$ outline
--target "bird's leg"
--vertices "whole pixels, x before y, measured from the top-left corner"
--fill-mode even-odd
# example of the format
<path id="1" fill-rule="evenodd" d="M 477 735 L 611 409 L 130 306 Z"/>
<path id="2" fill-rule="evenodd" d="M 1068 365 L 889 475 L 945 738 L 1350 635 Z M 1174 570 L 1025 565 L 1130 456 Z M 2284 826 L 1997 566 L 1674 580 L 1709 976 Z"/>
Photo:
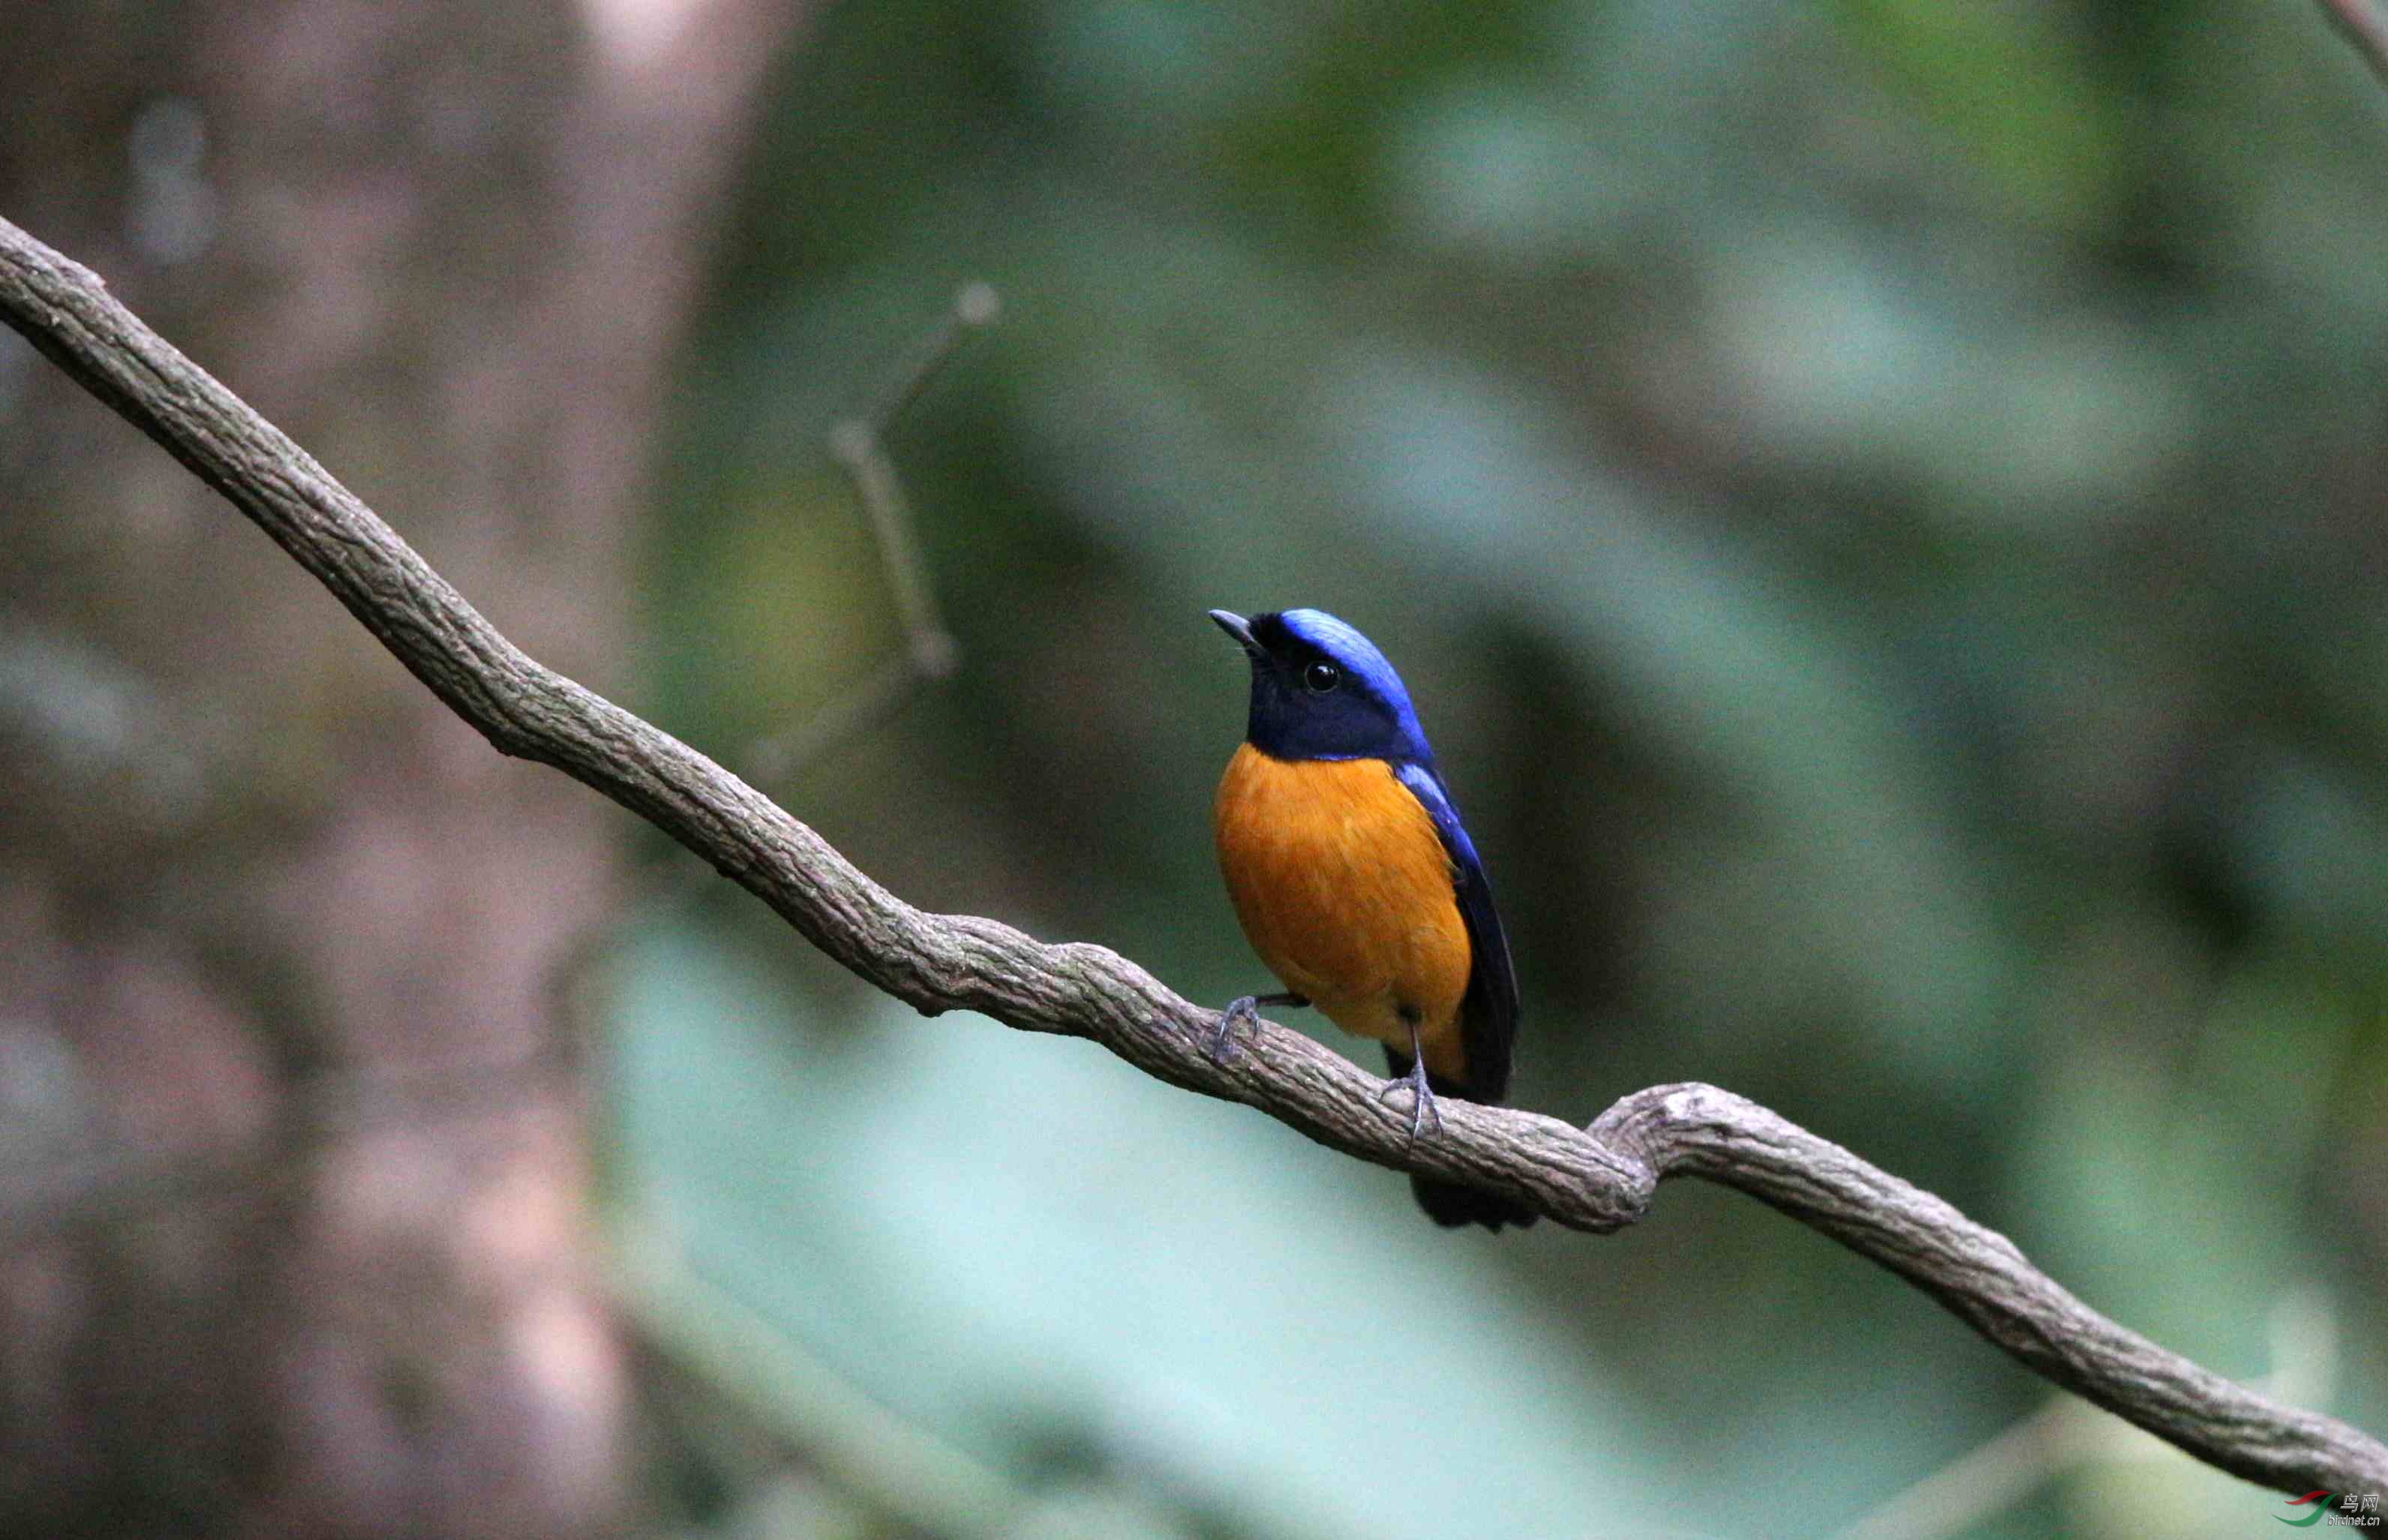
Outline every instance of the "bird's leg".
<path id="1" fill-rule="evenodd" d="M 1437 1102 L 1429 1083 L 1427 1070 L 1419 1041 L 1417 1021 L 1409 1019 L 1412 1064 L 1409 1073 L 1404 1078 L 1388 1081 L 1378 1094 L 1380 1101 L 1403 1090 L 1410 1092 L 1412 1102 L 1411 1138 L 1416 1141 L 1429 1120 L 1438 1135 L 1442 1132 L 1443 1126 Z"/>
<path id="2" fill-rule="evenodd" d="M 1257 1023 L 1259 1006 L 1307 1007 L 1311 1003 L 1308 998 L 1293 991 L 1262 995 L 1246 995 L 1231 1001 L 1222 1015 L 1220 1024 L 1210 1046 L 1210 1055 L 1214 1063 L 1225 1064 L 1233 1054 L 1234 1045 L 1231 1040 L 1235 1027 L 1239 1020 Z"/>

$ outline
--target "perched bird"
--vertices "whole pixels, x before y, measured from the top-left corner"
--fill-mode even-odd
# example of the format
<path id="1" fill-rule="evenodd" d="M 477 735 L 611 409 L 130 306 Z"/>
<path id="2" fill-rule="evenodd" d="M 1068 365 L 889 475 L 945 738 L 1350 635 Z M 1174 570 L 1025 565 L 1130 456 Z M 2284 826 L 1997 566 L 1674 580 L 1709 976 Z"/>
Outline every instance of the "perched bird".
<path id="1" fill-rule="evenodd" d="M 1209 614 L 1249 655 L 1251 691 L 1246 739 L 1230 760 L 1214 799 L 1213 827 L 1219 862 L 1238 921 L 1252 948 L 1288 992 L 1236 999 L 1223 1015 L 1213 1054 L 1226 1056 L 1238 1021 L 1253 1019 L 1258 1005 L 1314 1005 L 1344 1030 L 1382 1041 L 1395 1085 L 1411 1093 L 1413 1138 L 1439 1118 L 1437 1093 L 1496 1105 L 1506 1092 L 1519 1004 L 1509 953 L 1481 864 L 1447 791 L 1403 683 L 1379 650 L 1350 625 L 1316 610 L 1296 609 L 1249 619 L 1217 609 Z M 1413 1176 L 1417 1202 L 1438 1224 L 1531 1225 L 1531 1209 L 1464 1184 Z"/>

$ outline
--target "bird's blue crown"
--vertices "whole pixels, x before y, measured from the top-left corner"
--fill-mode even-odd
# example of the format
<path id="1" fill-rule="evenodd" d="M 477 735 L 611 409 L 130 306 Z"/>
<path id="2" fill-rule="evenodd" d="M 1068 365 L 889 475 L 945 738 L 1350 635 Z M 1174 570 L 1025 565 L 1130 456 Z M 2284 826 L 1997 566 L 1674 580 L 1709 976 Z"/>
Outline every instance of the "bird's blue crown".
<path id="1" fill-rule="evenodd" d="M 1248 623 L 1219 611 L 1213 617 L 1243 645 L 1251 663 L 1251 691 L 1246 740 L 1271 757 L 1291 760 L 1378 758 L 1431 764 L 1432 755 L 1402 680 L 1379 650 L 1362 634 L 1337 617 L 1311 608 L 1257 615 Z"/>

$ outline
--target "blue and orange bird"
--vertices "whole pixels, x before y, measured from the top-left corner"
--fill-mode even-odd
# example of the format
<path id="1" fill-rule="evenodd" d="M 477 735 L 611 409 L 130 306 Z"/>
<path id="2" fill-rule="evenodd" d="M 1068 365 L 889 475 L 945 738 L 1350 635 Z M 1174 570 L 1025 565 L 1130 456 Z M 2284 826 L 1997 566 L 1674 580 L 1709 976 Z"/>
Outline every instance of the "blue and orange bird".
<path id="1" fill-rule="evenodd" d="M 1287 992 L 1238 998 L 1223 1015 L 1213 1056 L 1228 1054 L 1237 1021 L 1252 1018 L 1259 1005 L 1315 1006 L 1344 1030 L 1383 1042 L 1394 1085 L 1412 1094 L 1412 1137 L 1440 1123 L 1438 1093 L 1496 1105 L 1506 1092 L 1519 1005 L 1509 952 L 1483 868 L 1446 789 L 1403 683 L 1380 650 L 1348 624 L 1314 609 L 1295 609 L 1250 618 L 1214 609 L 1209 616 L 1242 647 L 1251 665 L 1247 738 L 1229 762 L 1214 799 L 1213 829 L 1224 880 L 1247 940 Z M 1442 1226 L 1531 1224 L 1532 1210 L 1464 1184 L 1413 1176 L 1417 1202 Z"/>

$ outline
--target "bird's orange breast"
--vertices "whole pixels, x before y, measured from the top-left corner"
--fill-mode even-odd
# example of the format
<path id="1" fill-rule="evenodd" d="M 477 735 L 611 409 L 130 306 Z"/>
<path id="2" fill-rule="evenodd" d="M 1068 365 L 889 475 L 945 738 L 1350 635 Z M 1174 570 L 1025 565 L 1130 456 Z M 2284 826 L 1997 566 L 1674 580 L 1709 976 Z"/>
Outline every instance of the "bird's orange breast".
<path id="1" fill-rule="evenodd" d="M 1452 866 L 1428 814 L 1383 760 L 1281 761 L 1244 744 L 1231 759 L 1213 802 L 1214 835 L 1223 875 L 1242 928 L 1257 954 L 1288 989 L 1304 995 L 1340 1028 L 1408 1052 L 1413 1016 L 1429 1069 L 1455 1079 L 1464 1075 L 1457 1022 L 1472 964 L 1470 943 L 1455 900 Z"/>

